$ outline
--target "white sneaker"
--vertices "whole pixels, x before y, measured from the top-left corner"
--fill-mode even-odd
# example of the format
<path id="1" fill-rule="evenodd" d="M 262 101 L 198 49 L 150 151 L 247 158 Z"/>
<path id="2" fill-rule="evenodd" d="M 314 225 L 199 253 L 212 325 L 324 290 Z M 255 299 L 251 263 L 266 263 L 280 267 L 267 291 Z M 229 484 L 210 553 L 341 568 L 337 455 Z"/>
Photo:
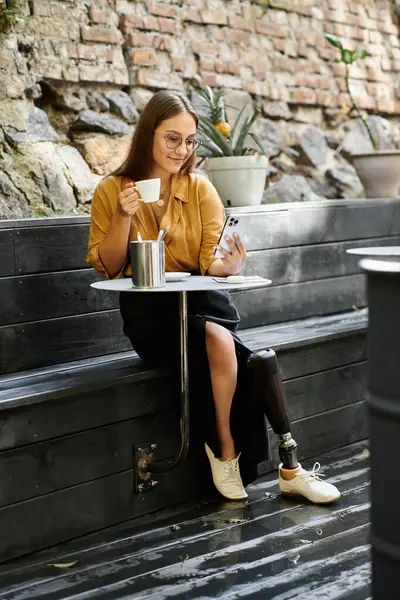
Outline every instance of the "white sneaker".
<path id="1" fill-rule="evenodd" d="M 279 467 L 279 486 L 282 494 L 297 496 L 303 496 L 314 503 L 319 503 L 323 504 L 332 502 L 336 500 L 340 497 L 340 491 L 333 485 L 323 481 L 317 474 L 320 468 L 320 463 L 316 462 L 313 467 L 313 471 L 309 472 L 300 467 L 298 473 L 290 480 L 286 480 L 282 478 L 281 473 L 282 463 Z"/>
<path id="2" fill-rule="evenodd" d="M 248 497 L 243 485 L 239 468 L 239 454 L 238 458 L 221 461 L 216 458 L 206 443 L 205 448 L 211 467 L 213 481 L 216 488 L 220 494 L 229 499 L 234 500 L 240 500 Z"/>

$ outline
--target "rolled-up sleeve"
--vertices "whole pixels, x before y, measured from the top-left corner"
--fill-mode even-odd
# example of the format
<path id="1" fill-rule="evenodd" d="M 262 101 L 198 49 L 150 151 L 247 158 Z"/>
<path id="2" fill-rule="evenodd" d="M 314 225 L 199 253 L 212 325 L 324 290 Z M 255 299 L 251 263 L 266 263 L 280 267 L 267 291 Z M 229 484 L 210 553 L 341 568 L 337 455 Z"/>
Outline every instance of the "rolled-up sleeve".
<path id="1" fill-rule="evenodd" d="M 107 180 L 103 180 L 96 187 L 93 198 L 91 208 L 91 218 L 87 258 L 86 261 L 107 279 L 111 279 L 105 268 L 101 260 L 99 253 L 99 246 L 104 239 L 110 226 L 112 217 L 114 211 L 113 206 L 115 203 L 110 196 L 110 191 L 107 185 Z M 112 278 L 117 278 L 121 275 L 119 274 Z"/>
<path id="2" fill-rule="evenodd" d="M 200 195 L 199 201 L 202 225 L 202 233 L 199 263 L 201 274 L 205 276 L 212 263 L 216 260 L 214 254 L 214 248 L 218 243 L 223 227 L 225 219 L 225 214 L 222 202 L 214 186 L 208 181 L 203 194 Z"/>

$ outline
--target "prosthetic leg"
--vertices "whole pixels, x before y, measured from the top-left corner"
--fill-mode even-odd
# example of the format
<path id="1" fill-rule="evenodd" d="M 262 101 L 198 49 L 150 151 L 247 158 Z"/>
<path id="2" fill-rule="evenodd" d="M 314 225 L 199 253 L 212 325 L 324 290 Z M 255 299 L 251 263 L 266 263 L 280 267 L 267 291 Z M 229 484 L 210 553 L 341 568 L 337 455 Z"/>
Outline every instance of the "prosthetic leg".
<path id="1" fill-rule="evenodd" d="M 287 469 L 296 469 L 299 465 L 297 458 L 297 445 L 290 432 L 290 424 L 286 409 L 285 398 L 276 355 L 273 349 L 268 349 L 250 355 L 247 361 L 247 366 L 251 369 L 254 379 L 254 391 L 274 432 L 278 435 L 280 440 L 279 449 L 279 454 L 283 467 Z"/>

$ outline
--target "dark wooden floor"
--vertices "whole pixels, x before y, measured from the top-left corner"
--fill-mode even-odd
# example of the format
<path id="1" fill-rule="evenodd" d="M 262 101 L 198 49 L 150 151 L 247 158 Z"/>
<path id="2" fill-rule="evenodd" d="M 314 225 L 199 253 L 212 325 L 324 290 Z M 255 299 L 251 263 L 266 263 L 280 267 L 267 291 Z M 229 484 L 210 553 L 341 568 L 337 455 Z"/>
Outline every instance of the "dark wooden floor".
<path id="1" fill-rule="evenodd" d="M 248 503 L 209 503 L 181 505 L 62 545 L 3 565 L 0 569 L 0 600 L 48 600 L 101 598 L 107 600 L 134 598 L 160 600 L 171 597 L 202 600 L 219 598 L 225 600 L 240 598 L 287 600 L 370 600 L 369 513 L 369 465 L 367 443 L 359 443 L 314 459 L 320 461 L 327 478 L 341 489 L 342 497 L 335 505 L 322 507 L 283 498 L 278 493 L 275 474 L 268 475 L 249 488 Z M 49 563 L 66 563 L 76 560 L 77 564 L 71 568 L 53 568 Z M 308 461 L 303 465 L 310 468 L 314 461 Z"/>

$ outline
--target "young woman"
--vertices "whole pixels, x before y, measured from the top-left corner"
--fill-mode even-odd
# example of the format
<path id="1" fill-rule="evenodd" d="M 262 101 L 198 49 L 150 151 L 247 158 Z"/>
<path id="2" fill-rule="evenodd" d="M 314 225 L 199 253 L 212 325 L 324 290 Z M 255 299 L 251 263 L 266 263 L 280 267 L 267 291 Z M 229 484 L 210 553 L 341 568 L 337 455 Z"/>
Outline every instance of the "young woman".
<path id="1" fill-rule="evenodd" d="M 154 95 L 143 110 L 135 131 L 127 157 L 115 172 L 101 181 L 95 191 L 92 206 L 88 262 L 106 278 L 131 275 L 128 253 L 129 241 L 136 240 L 139 232 L 144 239 L 156 239 L 159 229 L 169 228 L 165 241 L 166 271 L 186 271 L 203 275 L 224 276 L 237 274 L 245 265 L 246 251 L 240 238 L 228 239 L 230 252 L 219 247 L 224 257 L 216 260 L 214 254 L 224 223 L 223 205 L 215 189 L 207 179 L 193 172 L 196 160 L 198 118 L 192 105 L 185 96 L 177 92 L 161 91 Z M 222 495 L 230 499 L 247 498 L 244 486 L 257 478 L 257 464 L 268 458 L 268 440 L 264 412 L 267 403 L 267 415 L 273 429 L 280 436 L 282 464 L 279 469 L 280 488 L 285 493 L 303 495 L 315 502 L 329 502 L 341 496 L 336 488 L 302 469 L 296 458 L 296 445 L 290 434 L 290 428 L 282 394 L 271 394 L 265 405 L 259 398 L 267 389 L 253 393 L 256 380 L 248 364 L 253 356 L 236 335 L 239 316 L 228 292 L 215 291 L 188 294 L 189 326 L 189 360 L 192 437 L 195 446 L 204 448 L 210 462 L 214 484 Z M 175 294 L 140 294 L 120 293 L 120 308 L 126 334 L 140 357 L 151 367 L 167 366 L 175 370 L 179 365 L 179 329 L 178 300 Z M 160 177 L 161 193 L 157 203 L 142 203 L 135 188 L 135 181 Z M 254 360 L 255 367 L 263 362 Z"/>

